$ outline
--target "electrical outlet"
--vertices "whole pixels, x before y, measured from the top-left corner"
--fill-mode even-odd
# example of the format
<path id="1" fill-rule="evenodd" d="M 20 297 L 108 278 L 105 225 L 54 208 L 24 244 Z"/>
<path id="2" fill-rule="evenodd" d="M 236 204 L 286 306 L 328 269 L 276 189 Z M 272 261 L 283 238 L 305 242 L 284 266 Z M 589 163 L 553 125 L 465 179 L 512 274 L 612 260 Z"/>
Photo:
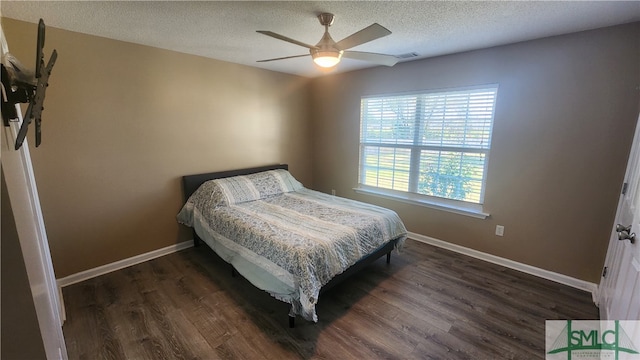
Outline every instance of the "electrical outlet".
<path id="1" fill-rule="evenodd" d="M 498 236 L 504 236 L 504 226 L 500 225 L 496 225 L 496 229 L 495 234 Z"/>
<path id="2" fill-rule="evenodd" d="M 332 188 L 331 193 L 334 197 L 336 195 L 336 191 L 337 190 L 333 189 Z"/>

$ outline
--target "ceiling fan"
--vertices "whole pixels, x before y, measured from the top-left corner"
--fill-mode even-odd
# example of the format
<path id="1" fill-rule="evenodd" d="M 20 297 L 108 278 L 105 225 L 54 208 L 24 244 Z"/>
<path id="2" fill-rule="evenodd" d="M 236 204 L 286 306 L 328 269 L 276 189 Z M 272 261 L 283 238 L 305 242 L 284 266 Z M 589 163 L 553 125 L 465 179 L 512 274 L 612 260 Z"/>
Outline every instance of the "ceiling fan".
<path id="1" fill-rule="evenodd" d="M 270 31 L 259 30 L 256 32 L 281 40 L 295 44 L 309 49 L 309 54 L 283 57 L 263 60 L 257 62 L 267 62 L 286 59 L 302 57 L 311 55 L 315 63 L 319 66 L 325 68 L 330 68 L 336 66 L 340 61 L 342 57 L 371 62 L 380 65 L 392 66 L 397 63 L 398 58 L 392 55 L 373 53 L 368 52 L 348 51 L 349 49 L 368 42 L 391 34 L 391 31 L 376 23 L 373 24 L 337 42 L 332 39 L 328 31 L 329 26 L 333 25 L 334 15 L 330 13 L 322 13 L 317 16 L 321 24 L 325 27 L 324 35 L 316 45 L 310 45 Z"/>

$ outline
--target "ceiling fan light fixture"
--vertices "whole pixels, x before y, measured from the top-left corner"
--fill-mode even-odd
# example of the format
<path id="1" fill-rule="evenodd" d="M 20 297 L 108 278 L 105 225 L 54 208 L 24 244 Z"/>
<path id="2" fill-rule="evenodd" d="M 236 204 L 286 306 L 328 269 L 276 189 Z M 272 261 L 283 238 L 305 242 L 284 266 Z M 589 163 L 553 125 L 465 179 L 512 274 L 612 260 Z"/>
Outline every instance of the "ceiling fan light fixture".
<path id="1" fill-rule="evenodd" d="M 343 52 L 344 51 L 323 51 L 320 50 L 316 51 L 312 51 L 311 53 L 314 63 L 321 67 L 326 68 L 330 68 L 336 66 L 340 62 Z"/>

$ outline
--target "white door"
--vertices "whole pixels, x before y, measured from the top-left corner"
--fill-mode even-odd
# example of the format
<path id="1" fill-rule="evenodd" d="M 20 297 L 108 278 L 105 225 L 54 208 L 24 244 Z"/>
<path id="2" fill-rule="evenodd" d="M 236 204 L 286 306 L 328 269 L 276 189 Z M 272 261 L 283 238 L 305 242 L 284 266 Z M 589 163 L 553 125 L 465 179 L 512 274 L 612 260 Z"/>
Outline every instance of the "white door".
<path id="1" fill-rule="evenodd" d="M 640 117 L 639 117 L 632 148 L 627 167 L 623 192 L 620 199 L 603 272 L 604 275 L 599 287 L 599 300 L 600 316 L 602 320 L 640 320 Z"/>

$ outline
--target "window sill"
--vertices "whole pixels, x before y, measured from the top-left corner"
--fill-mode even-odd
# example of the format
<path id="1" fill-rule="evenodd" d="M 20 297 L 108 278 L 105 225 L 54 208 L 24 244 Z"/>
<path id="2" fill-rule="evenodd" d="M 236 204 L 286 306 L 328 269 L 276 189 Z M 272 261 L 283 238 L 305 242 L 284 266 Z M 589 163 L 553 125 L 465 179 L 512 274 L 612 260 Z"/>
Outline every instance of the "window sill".
<path id="1" fill-rule="evenodd" d="M 408 193 L 390 190 L 383 190 L 375 188 L 363 187 L 362 186 L 352 189 L 358 193 L 375 196 L 398 201 L 414 205 L 426 207 L 449 212 L 461 215 L 482 219 L 485 219 L 491 215 L 483 211 L 481 204 L 472 204 L 454 200 L 442 199 L 425 199 L 425 197 L 415 194 Z"/>

